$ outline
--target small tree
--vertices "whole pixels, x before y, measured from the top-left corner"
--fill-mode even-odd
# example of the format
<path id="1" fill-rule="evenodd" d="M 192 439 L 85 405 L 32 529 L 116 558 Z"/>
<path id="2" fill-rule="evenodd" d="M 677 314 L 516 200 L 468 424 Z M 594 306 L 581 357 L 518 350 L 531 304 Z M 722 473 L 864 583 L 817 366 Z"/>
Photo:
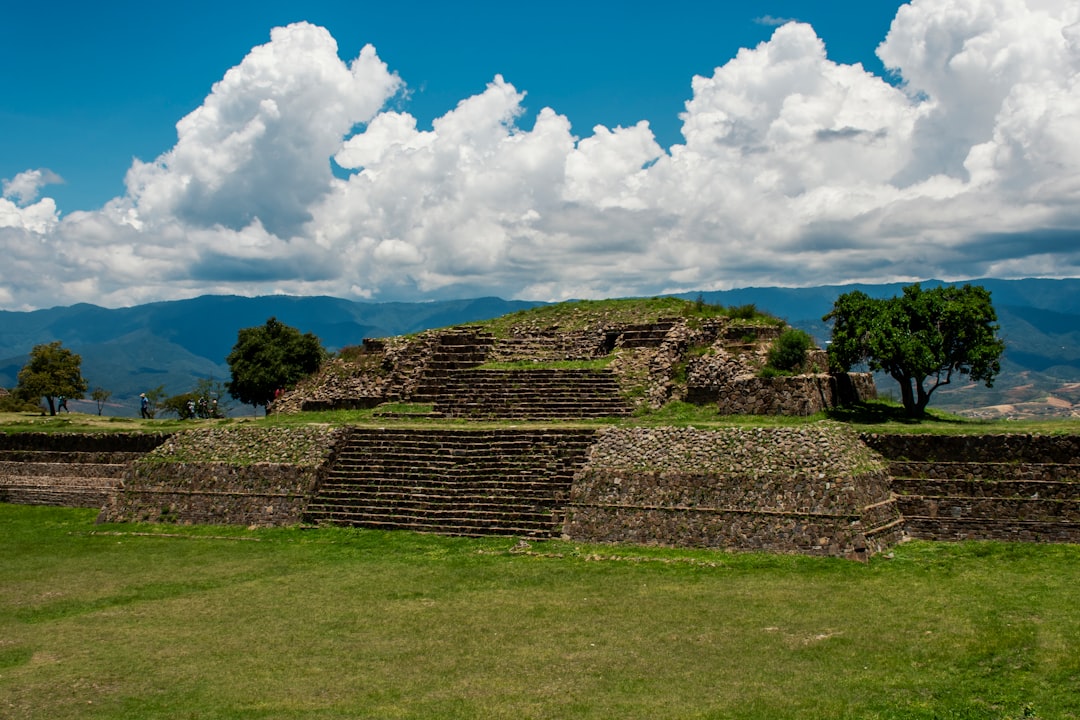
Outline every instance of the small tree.
<path id="1" fill-rule="evenodd" d="M 799 329 L 789 329 L 780 335 L 769 350 L 767 357 L 768 367 L 786 373 L 799 371 L 805 366 L 809 350 L 813 345 L 813 340 L 810 335 Z"/>
<path id="2" fill-rule="evenodd" d="M 81 399 L 89 386 L 81 374 L 81 357 L 62 347 L 60 340 L 46 344 L 40 344 L 33 347 L 30 353 L 30 359 L 18 374 L 18 389 L 25 397 L 46 398 L 50 416 L 56 414 L 55 398 L 62 396 L 74 399 Z"/>
<path id="3" fill-rule="evenodd" d="M 238 333 L 238 340 L 226 360 L 233 376 L 227 386 L 229 393 L 243 403 L 266 407 L 274 397 L 277 390 L 290 387 L 302 378 L 316 371 L 326 354 L 318 338 L 310 333 L 301 334 L 299 330 L 286 325 L 271 317 L 264 326 L 241 329 Z"/>
<path id="4" fill-rule="evenodd" d="M 832 340 L 829 349 L 830 366 L 835 370 L 845 371 L 860 363 L 866 363 L 870 370 L 886 372 L 900 384 L 902 402 L 909 417 L 922 417 L 932 394 L 937 388 L 950 383 L 954 373 L 964 374 L 991 387 L 1000 369 L 999 359 L 1006 346 L 997 335 L 998 327 L 988 291 L 979 286 L 965 285 L 961 288 L 949 286 L 923 291 L 918 283 L 904 288 L 902 296 L 889 299 L 874 299 L 859 291 L 843 294 L 837 299 L 831 312 L 822 319 L 833 321 Z"/>
<path id="5" fill-rule="evenodd" d="M 98 415 L 102 415 L 104 405 L 106 404 L 111 396 L 112 392 L 107 390 L 97 387 L 91 392 L 91 397 L 95 402 L 97 407 Z"/>

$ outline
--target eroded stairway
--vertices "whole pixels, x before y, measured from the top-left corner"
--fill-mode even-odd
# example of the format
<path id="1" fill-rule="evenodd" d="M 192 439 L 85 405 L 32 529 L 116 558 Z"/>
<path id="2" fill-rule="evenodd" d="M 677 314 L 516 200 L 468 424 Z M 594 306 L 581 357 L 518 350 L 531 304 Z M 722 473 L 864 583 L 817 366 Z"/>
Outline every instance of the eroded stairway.
<path id="1" fill-rule="evenodd" d="M 994 540 L 1036 542 L 1080 542 L 1080 437 L 1016 435 L 986 436 L 868 436 L 867 443 L 888 459 L 891 484 L 909 537 L 933 540 Z"/>
<path id="2" fill-rule="evenodd" d="M 328 471 L 303 515 L 306 522 L 418 531 L 467 536 L 500 535 L 543 538 L 561 535 L 564 509 L 575 472 L 583 464 L 596 432 L 592 430 L 566 429 L 523 430 L 481 430 L 354 429 L 341 444 Z"/>
<path id="3" fill-rule="evenodd" d="M 0 435 L 0 501 L 16 504 L 100 508 L 111 498 L 119 486 L 128 464 L 164 441 L 166 435 L 138 434 L 13 433 Z"/>

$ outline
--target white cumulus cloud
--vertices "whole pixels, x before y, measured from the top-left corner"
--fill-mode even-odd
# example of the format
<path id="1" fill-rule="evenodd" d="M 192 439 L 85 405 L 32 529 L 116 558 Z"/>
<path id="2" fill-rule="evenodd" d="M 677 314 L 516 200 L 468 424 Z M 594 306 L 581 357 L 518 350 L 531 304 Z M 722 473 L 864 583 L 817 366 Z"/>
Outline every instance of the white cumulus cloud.
<path id="1" fill-rule="evenodd" d="M 0 206 L 0 250 L 9 261 L 0 270 L 0 305 L 25 308 L 80 300 L 117 305 L 213 292 L 325 294 L 376 299 L 415 299 L 489 294 L 536 299 L 611 296 L 745 286 L 1038 275 L 1076 276 L 1080 263 L 1080 7 L 1071 0 L 915 0 L 901 8 L 877 53 L 895 75 L 889 82 L 858 66 L 834 62 L 811 25 L 780 21 L 770 40 L 719 61 L 712 74 L 692 78 L 682 120 L 684 142 L 663 149 L 644 120 L 628 127 L 597 126 L 580 136 L 558 108 L 526 109 L 527 90 L 498 75 L 422 129 L 403 102 L 386 107 L 405 85 L 369 45 L 346 64 L 327 30 L 304 23 L 278 28 L 213 87 L 201 106 L 177 123 L 177 143 L 151 162 L 135 161 L 127 175 L 127 192 L 98 211 L 64 215 L 39 190 L 59 178 L 25 173 L 5 183 Z M 347 176 L 333 176 L 331 159 Z"/>

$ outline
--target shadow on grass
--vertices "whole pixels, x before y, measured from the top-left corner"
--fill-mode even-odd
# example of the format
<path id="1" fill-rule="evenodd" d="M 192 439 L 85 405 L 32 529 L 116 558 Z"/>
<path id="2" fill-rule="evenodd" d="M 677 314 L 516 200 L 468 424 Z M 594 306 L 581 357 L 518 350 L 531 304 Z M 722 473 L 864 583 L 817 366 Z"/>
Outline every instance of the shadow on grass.
<path id="1" fill-rule="evenodd" d="M 939 426 L 980 424 L 979 421 L 928 409 L 922 417 L 915 418 L 908 416 L 903 406 L 891 403 L 876 401 L 855 404 L 825 411 L 829 419 L 841 422 L 860 425 L 897 424 L 916 426 Z"/>

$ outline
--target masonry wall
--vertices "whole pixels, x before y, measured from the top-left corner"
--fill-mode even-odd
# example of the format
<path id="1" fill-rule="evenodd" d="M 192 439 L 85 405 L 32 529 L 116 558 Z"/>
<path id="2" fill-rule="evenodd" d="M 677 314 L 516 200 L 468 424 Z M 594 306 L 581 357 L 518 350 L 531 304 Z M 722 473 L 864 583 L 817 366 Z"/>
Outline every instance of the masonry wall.
<path id="1" fill-rule="evenodd" d="M 824 425 L 798 428 L 698 430 L 691 428 L 652 428 L 610 429 L 601 434 L 582 473 L 574 480 L 567 512 L 566 535 L 576 540 L 710 547 L 863 557 L 888 547 L 902 537 L 902 524 L 891 497 L 883 463 L 842 426 Z"/>
<path id="2" fill-rule="evenodd" d="M 780 415 L 806 416 L 845 404 L 876 398 L 876 390 L 871 375 L 863 373 L 843 373 L 790 376 L 764 377 L 746 377 L 730 379 L 721 386 L 712 389 L 716 396 L 718 410 L 721 414 Z"/>
<path id="3" fill-rule="evenodd" d="M 101 508 L 113 495 L 119 486 L 126 465 L 142 454 L 161 444 L 169 436 L 162 434 L 54 433 L 0 434 L 0 502 L 19 504 Z"/>
<path id="4" fill-rule="evenodd" d="M 240 466 L 221 463 L 137 463 L 125 475 L 122 486 L 100 515 L 100 522 L 174 522 L 188 524 L 225 524 L 267 526 L 297 524 L 317 482 L 318 468 L 265 463 Z"/>
<path id="5" fill-rule="evenodd" d="M 945 541 L 982 540 L 1080 543 L 1080 437 L 1025 435 L 939 436 L 927 435 L 911 436 L 870 434 L 864 440 L 888 459 L 893 488 L 910 537 Z"/>
<path id="6" fill-rule="evenodd" d="M 862 436 L 867 445 L 890 460 L 910 459 L 920 461 L 959 462 L 1034 463 L 1071 465 L 1080 464 L 1080 436 L 1065 436 L 1022 434 L 942 435 L 916 435 L 878 434 L 868 433 Z"/>
<path id="7" fill-rule="evenodd" d="M 172 522 L 197 524 L 283 525 L 298 523 L 327 463 L 331 460 L 342 431 L 323 427 L 287 428 L 240 427 L 197 430 L 178 433 L 129 467 L 116 494 L 99 516 L 102 522 Z"/>

